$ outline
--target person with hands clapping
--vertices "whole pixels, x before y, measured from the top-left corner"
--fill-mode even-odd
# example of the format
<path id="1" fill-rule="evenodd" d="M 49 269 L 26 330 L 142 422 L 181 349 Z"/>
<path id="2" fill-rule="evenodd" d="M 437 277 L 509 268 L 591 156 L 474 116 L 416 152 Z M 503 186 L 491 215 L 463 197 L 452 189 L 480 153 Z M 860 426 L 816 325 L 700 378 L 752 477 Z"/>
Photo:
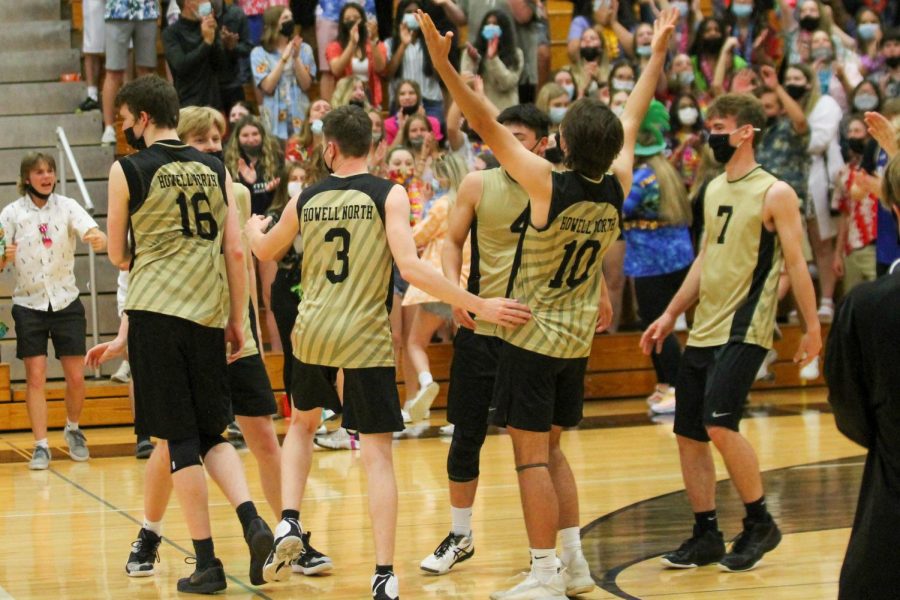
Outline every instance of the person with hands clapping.
<path id="1" fill-rule="evenodd" d="M 525 62 L 523 52 L 517 45 L 516 33 L 512 21 L 504 11 L 492 10 L 487 13 L 480 25 L 478 38 L 473 43 L 467 44 L 461 63 L 461 73 L 479 75 L 483 78 L 485 95 L 497 109 L 502 110 L 518 103 L 518 84 Z"/>

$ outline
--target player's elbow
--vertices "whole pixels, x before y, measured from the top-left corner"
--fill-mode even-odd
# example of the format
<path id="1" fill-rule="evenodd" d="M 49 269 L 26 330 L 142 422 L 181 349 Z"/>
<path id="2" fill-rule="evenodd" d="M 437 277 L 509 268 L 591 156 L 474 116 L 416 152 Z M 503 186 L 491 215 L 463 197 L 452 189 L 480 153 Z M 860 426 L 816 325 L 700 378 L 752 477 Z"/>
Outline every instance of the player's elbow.
<path id="1" fill-rule="evenodd" d="M 225 249 L 226 257 L 235 264 L 242 264 L 245 260 L 245 253 L 241 244 L 232 243 L 227 245 Z"/>

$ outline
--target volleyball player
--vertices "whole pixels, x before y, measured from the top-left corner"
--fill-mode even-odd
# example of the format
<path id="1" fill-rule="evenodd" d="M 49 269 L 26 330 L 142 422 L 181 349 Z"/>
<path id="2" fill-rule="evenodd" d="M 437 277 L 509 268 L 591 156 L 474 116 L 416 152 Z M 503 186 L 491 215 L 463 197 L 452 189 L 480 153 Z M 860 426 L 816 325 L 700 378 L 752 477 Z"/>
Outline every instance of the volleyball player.
<path id="1" fill-rule="evenodd" d="M 492 322 L 512 326 L 528 321 L 528 309 L 516 302 L 501 298 L 486 300 L 467 293 L 418 258 L 409 225 L 409 201 L 403 187 L 368 174 L 367 157 L 371 142 L 371 121 L 363 109 L 350 105 L 333 110 L 324 119 L 324 163 L 332 175 L 291 200 L 277 224 L 266 234 L 268 219 L 253 217 L 246 226 L 252 250 L 260 260 L 268 260 L 302 232 L 304 263 L 301 283 L 304 293 L 293 334 L 294 370 L 292 386 L 293 401 L 297 410 L 318 412 L 326 402 L 334 402 L 334 385 L 337 368 L 344 369 L 344 427 L 361 434 L 362 459 L 367 472 L 369 507 L 375 540 L 376 568 L 372 581 L 372 595 L 378 600 L 391 600 L 399 597 L 399 586 L 393 568 L 397 507 L 397 493 L 392 461 L 392 433 L 404 430 L 396 384 L 389 315 L 392 286 L 392 256 L 405 280 L 450 304 L 461 306 Z M 289 564 L 302 549 L 298 497 L 283 493 L 283 517 L 276 530 L 275 545 L 264 570 L 267 580 L 280 580 L 290 571 Z M 284 484 L 300 472 L 301 491 L 309 472 L 309 464 L 297 465 L 283 463 Z"/>
<path id="2" fill-rule="evenodd" d="M 627 103 L 621 121 L 601 102 L 584 98 L 570 107 L 560 127 L 561 145 L 569 171 L 553 172 L 551 163 L 525 149 L 508 130 L 485 114 L 481 99 L 469 89 L 447 59 L 453 36 L 441 36 L 427 16 L 419 13 L 420 25 L 435 67 L 471 125 L 494 152 L 501 164 L 529 195 L 530 210 L 514 262 L 510 296 L 520 298 L 533 309 L 533 318 L 521 327 L 502 331 L 494 396 L 490 412 L 491 423 L 506 427 L 512 438 L 525 520 L 531 551 L 531 572 L 526 580 L 507 591 L 493 593 L 491 597 L 509 599 L 564 598 L 566 593 L 579 593 L 571 578 L 589 574 L 580 546 L 577 490 L 573 475 L 559 444 L 562 428 L 577 425 L 582 415 L 584 374 L 593 339 L 602 284 L 601 263 L 605 251 L 619 236 L 619 218 L 624 190 L 630 188 L 636 134 L 664 64 L 667 46 L 677 15 L 671 10 L 664 12 L 654 26 L 653 55 Z M 557 531 L 561 532 L 563 569 L 559 568 L 556 552 Z"/>
<path id="3" fill-rule="evenodd" d="M 251 551 L 251 582 L 262 583 L 262 564 L 273 536 L 249 497 L 240 459 L 221 435 L 229 420 L 229 402 L 226 342 L 231 345 L 230 360 L 238 359 L 243 348 L 242 316 L 245 309 L 246 279 L 235 204 L 232 200 L 231 181 L 221 161 L 181 143 L 177 138 L 178 98 L 172 85 L 152 74 L 138 79 L 121 88 L 116 101 L 128 142 L 140 152 L 114 162 L 110 172 L 108 225 L 110 241 L 109 258 L 116 265 L 131 261 L 126 311 L 129 320 L 128 347 L 135 388 L 136 431 L 166 441 L 172 481 L 188 526 L 196 555 L 195 573 L 178 581 L 179 592 L 212 593 L 227 588 L 222 562 L 216 558 L 211 533 L 204 465 L 229 497 L 247 497 L 236 509 Z M 227 282 L 227 291 L 218 267 L 223 251 Z M 227 292 L 230 298 L 227 313 L 223 299 Z M 130 249 L 126 244 L 128 230 L 132 235 Z"/>
<path id="4" fill-rule="evenodd" d="M 754 147 L 767 120 L 760 100 L 748 94 L 727 94 L 716 98 L 707 111 L 708 142 L 717 162 L 725 166 L 725 172 L 710 182 L 704 195 L 705 231 L 700 250 L 683 284 L 661 317 L 648 328 L 640 342 L 647 355 L 655 345 L 658 352 L 665 337 L 673 330 L 675 318 L 699 301 L 679 372 L 674 430 L 677 438 L 684 482 L 695 519 L 693 535 L 678 548 L 662 556 L 663 565 L 674 568 L 692 568 L 716 562 L 723 571 L 745 571 L 754 568 L 765 554 L 778 546 L 782 536 L 767 508 L 756 452 L 738 430 L 745 399 L 768 350 L 772 348 L 779 276 L 784 264 L 806 328 L 794 361 L 804 366 L 817 357 L 822 345 L 814 291 L 801 246 L 803 231 L 796 192 L 786 183 L 775 178 L 755 161 Z M 717 448 L 746 510 L 742 530 L 728 554 L 717 521 L 715 491 L 717 476 L 709 441 Z"/>

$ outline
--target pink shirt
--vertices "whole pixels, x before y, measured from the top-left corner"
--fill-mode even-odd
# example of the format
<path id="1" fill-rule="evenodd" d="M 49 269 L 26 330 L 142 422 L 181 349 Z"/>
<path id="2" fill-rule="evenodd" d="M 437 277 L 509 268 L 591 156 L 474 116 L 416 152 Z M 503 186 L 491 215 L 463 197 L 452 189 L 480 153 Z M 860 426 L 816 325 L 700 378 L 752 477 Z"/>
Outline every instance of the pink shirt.
<path id="1" fill-rule="evenodd" d="M 399 133 L 399 127 L 397 115 L 393 115 L 384 121 L 384 129 L 386 144 L 391 145 Z M 426 116 L 436 141 L 440 141 L 443 139 L 443 135 L 441 131 L 440 122 L 435 118 L 431 116 Z"/>

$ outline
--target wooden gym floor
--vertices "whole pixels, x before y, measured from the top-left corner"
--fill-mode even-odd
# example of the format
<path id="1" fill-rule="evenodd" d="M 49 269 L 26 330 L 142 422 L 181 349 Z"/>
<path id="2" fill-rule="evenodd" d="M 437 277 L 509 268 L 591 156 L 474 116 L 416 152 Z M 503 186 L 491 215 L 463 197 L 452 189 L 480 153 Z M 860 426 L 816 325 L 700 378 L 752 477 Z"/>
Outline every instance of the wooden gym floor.
<path id="1" fill-rule="evenodd" d="M 690 571 L 661 570 L 657 555 L 678 545 L 689 532 L 693 520 L 683 493 L 671 418 L 649 419 L 643 400 L 589 402 L 583 427 L 564 434 L 563 443 L 578 480 L 585 551 L 596 580 L 604 586 L 584 598 L 751 599 L 815 599 L 835 597 L 840 566 L 856 502 L 863 451 L 837 433 L 822 389 L 754 392 L 742 428 L 757 449 L 765 475 L 768 501 L 785 534 L 783 543 L 754 572 L 727 575 L 711 567 Z M 175 500 L 165 522 L 157 576 L 130 580 L 123 566 L 142 519 L 142 462 L 120 455 L 134 447 L 129 428 L 88 429 L 90 447 L 120 456 L 77 464 L 55 451 L 50 471 L 29 472 L 24 462 L 0 463 L 0 598 L 176 598 L 175 581 L 194 569 L 183 561 L 192 547 Z M 442 410 L 433 412 L 431 426 L 418 438 L 395 443 L 395 461 L 400 494 L 400 510 L 395 565 L 404 598 L 486 598 L 491 591 L 511 586 L 519 573 L 528 569 L 528 556 L 509 438 L 501 433 L 489 436 L 482 455 L 482 479 L 474 513 L 476 556 L 445 577 L 427 577 L 417 570 L 418 561 L 433 550 L 449 529 L 445 465 L 448 442 L 435 434 L 444 423 Z M 334 558 L 334 573 L 319 577 L 294 576 L 289 583 L 253 588 L 246 577 L 249 561 L 238 521 L 217 488 L 210 487 L 215 545 L 229 576 L 228 597 L 361 599 L 368 597 L 373 555 L 367 512 L 365 479 L 357 452 L 317 452 L 301 516 L 315 546 Z M 731 490 L 723 464 L 717 462 L 720 478 L 720 519 L 727 539 L 738 533 L 742 507 Z M 253 493 L 270 525 L 276 520 L 264 503 L 253 458 L 246 450 L 241 452 Z M 0 446 L 4 452 L 28 454 L 30 434 L 0 434 Z M 60 431 L 50 433 L 51 445 L 63 446 Z"/>

